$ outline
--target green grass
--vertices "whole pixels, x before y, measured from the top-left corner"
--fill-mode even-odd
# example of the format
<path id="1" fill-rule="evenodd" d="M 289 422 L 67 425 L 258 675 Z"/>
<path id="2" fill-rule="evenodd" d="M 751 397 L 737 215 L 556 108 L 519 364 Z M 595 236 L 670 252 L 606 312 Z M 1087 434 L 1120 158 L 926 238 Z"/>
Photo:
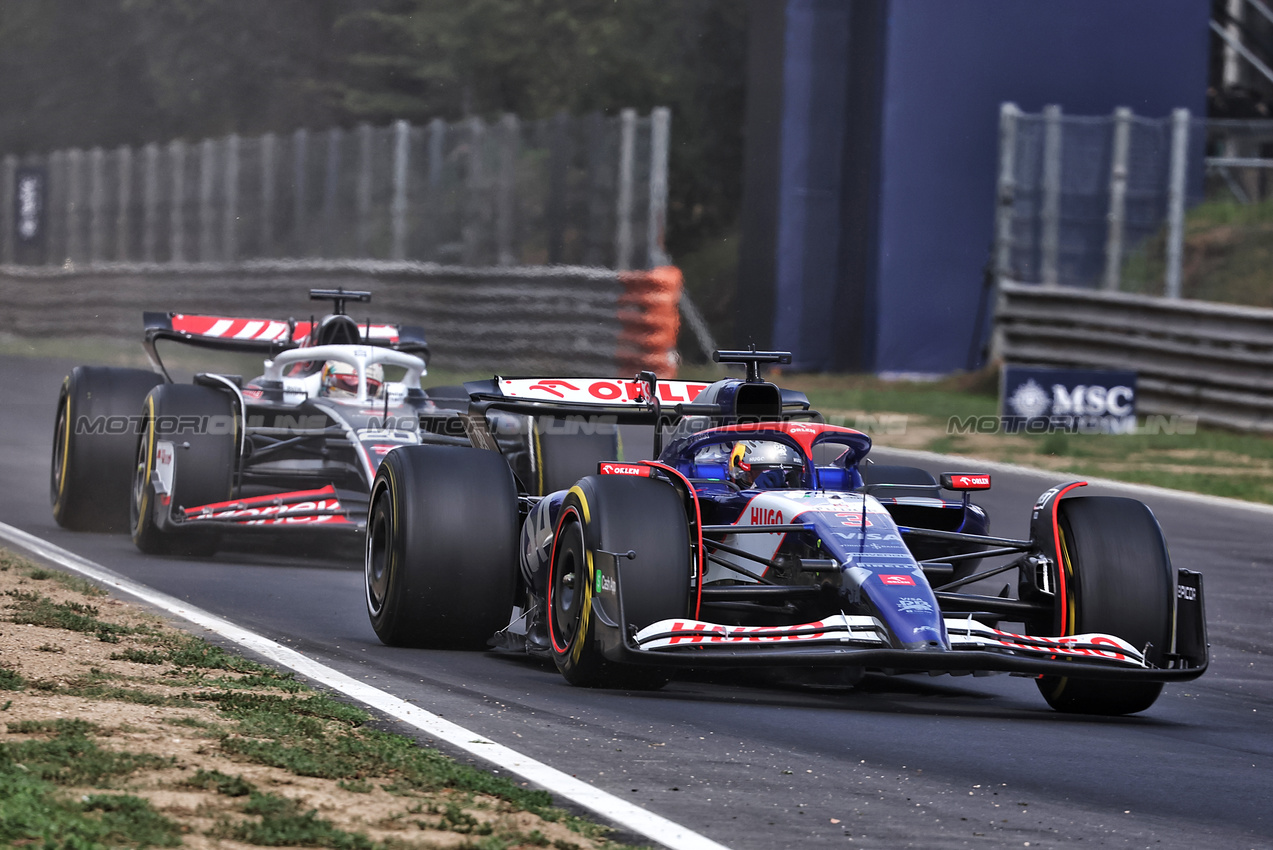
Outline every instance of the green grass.
<path id="1" fill-rule="evenodd" d="M 103 597 L 108 595 L 106 591 L 80 576 L 70 573 L 34 566 L 27 566 L 19 571 L 24 576 L 34 581 L 52 581 L 67 589 L 89 597 Z M 6 551 L 0 557 L 11 557 Z"/>
<path id="2" fill-rule="evenodd" d="M 12 600 L 5 607 L 14 612 L 7 618 L 16 623 L 63 629 L 76 632 L 96 634 L 100 641 L 118 642 L 121 636 L 140 633 L 138 629 L 104 621 L 99 618 L 100 611 L 94 606 L 76 602 L 57 603 L 45 596 L 33 591 L 9 590 L 4 594 Z"/>
<path id="3" fill-rule="evenodd" d="M 65 799 L 54 785 L 9 766 L 0 765 L 0 844 L 11 847 L 27 846 L 71 850 L 104 850 L 117 847 L 175 847 L 181 844 L 180 827 L 156 812 L 146 800 L 127 794 L 92 794 L 79 801 Z"/>
<path id="4" fill-rule="evenodd" d="M 287 797 L 251 790 L 241 809 L 243 813 L 253 817 L 232 824 L 224 820 L 213 833 L 217 836 L 260 846 L 300 846 L 334 848 L 338 850 L 375 850 L 381 846 L 363 835 L 339 830 L 329 821 L 319 818 L 315 810 L 303 811 L 297 802 Z"/>
<path id="5" fill-rule="evenodd" d="M 189 786 L 209 790 L 213 790 L 219 794 L 234 797 L 246 796 L 255 790 L 254 786 L 240 775 L 231 776 L 216 770 L 210 770 L 198 769 L 194 777 L 185 782 Z"/>
<path id="6" fill-rule="evenodd" d="M 825 375 L 791 374 L 771 378 L 783 386 L 805 392 L 814 408 L 821 411 L 854 411 L 902 413 L 940 418 L 991 415 L 997 413 L 997 377 L 992 373 L 961 373 L 936 381 L 885 381 L 869 375 Z"/>
<path id="7" fill-rule="evenodd" d="M 388 776 L 399 786 L 419 791 L 445 788 L 500 797 L 542 815 L 547 811 L 551 800 L 545 792 L 525 790 L 509 780 L 469 768 L 433 751 L 421 749 L 409 738 L 364 728 L 369 719 L 367 713 L 321 694 L 300 697 L 224 692 L 200 695 L 199 699 L 215 702 L 224 714 L 238 722 L 233 732 L 223 736 L 222 748 L 234 755 L 288 770 L 301 775 L 340 780 L 356 780 L 371 776 Z"/>
<path id="8" fill-rule="evenodd" d="M 47 722 L 9 725 L 10 734 L 26 731 L 30 734 L 47 734 L 51 737 L 0 743 L 0 771 L 13 770 L 57 785 L 88 785 L 96 787 L 110 787 L 110 782 L 143 769 L 158 769 L 170 766 L 173 760 L 144 753 L 119 752 L 101 749 L 90 736 L 96 728 L 81 720 L 57 720 Z"/>
<path id="9" fill-rule="evenodd" d="M 164 665 L 168 660 L 165 655 L 155 650 L 146 651 L 130 647 L 121 652 L 111 654 L 110 659 L 152 665 Z"/>
<path id="10" fill-rule="evenodd" d="M 18 691 L 23 690 L 26 686 L 26 681 L 18 672 L 6 667 L 0 667 L 0 691 Z"/>
<path id="11" fill-rule="evenodd" d="M 1273 308 L 1273 198 L 1245 206 L 1226 196 L 1199 204 L 1186 214 L 1182 294 L 1187 298 Z M 1122 291 L 1161 295 L 1165 276 L 1165 231 L 1161 231 L 1138 245 L 1125 261 L 1122 276 Z"/>
<path id="12" fill-rule="evenodd" d="M 105 621 L 98 607 L 86 601 L 57 601 L 38 592 L 38 583 L 57 582 L 82 593 L 97 592 L 95 587 L 64 582 L 60 575 L 0 549 L 0 564 L 31 582 L 0 596 L 8 620 L 85 633 L 110 634 L 122 643 L 110 658 L 157 669 L 124 673 L 93 667 L 76 679 L 26 681 L 16 670 L 0 666 L 0 689 L 24 690 L 34 699 L 45 693 L 166 708 L 215 707 L 218 722 L 187 716 L 165 718 L 163 722 L 191 730 L 182 736 L 203 738 L 199 751 L 272 767 L 297 775 L 331 780 L 344 791 L 361 794 L 386 791 L 405 798 L 404 809 L 432 815 L 421 827 L 464 834 L 462 848 L 489 850 L 549 845 L 541 833 L 488 824 L 474 809 L 495 812 L 528 811 L 604 844 L 607 829 L 553 808 L 549 794 L 522 787 L 510 779 L 461 764 L 406 737 L 369 728 L 370 716 L 362 709 L 308 689 L 290 673 L 280 673 L 195 637 L 152 626 L 127 627 Z M 0 846 L 32 846 L 81 850 L 177 845 L 182 831 L 134 792 L 154 781 L 144 774 L 180 767 L 172 758 L 99 746 L 98 738 L 131 731 L 128 725 L 113 729 L 82 719 L 35 720 L 5 714 L 7 735 L 0 735 Z M 346 831 L 295 800 L 266 792 L 241 777 L 199 768 L 185 783 L 233 801 L 229 810 L 222 808 L 211 836 L 264 846 L 305 846 L 378 850 L 382 847 L 362 833 Z M 9 712 L 14 700 L 0 700 L 0 712 Z M 409 811 L 395 817 L 414 823 Z M 572 847 L 573 842 L 558 840 L 556 847 Z M 84 787 L 113 793 L 84 793 Z"/>
<path id="13" fill-rule="evenodd" d="M 45 847 L 87 850 L 110 847 L 170 847 L 180 845 L 180 827 L 158 813 L 142 798 L 125 794 L 91 794 L 72 801 L 59 793 L 58 786 L 88 786 L 104 788 L 139 770 L 168 767 L 172 761 L 143 753 L 104 751 L 89 737 L 100 730 L 84 720 L 62 720 L 46 721 L 20 721 L 7 724 L 8 733 L 37 736 L 26 740 L 0 742 L 0 842 L 5 846 L 41 845 Z"/>

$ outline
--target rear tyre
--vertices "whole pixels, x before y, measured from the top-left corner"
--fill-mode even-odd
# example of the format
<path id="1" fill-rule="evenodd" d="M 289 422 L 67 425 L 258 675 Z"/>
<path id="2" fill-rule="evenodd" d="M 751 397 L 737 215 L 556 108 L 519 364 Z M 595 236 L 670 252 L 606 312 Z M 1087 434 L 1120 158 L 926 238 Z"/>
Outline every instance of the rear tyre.
<path id="1" fill-rule="evenodd" d="M 365 589 L 369 619 L 379 639 L 386 645 L 479 650 L 506 623 L 513 604 L 518 568 L 518 502 L 513 477 L 503 457 L 497 452 L 450 446 L 401 447 L 386 455 L 373 482 L 365 553 Z"/>
<path id="2" fill-rule="evenodd" d="M 143 430 L 136 444 L 130 515 L 133 542 L 146 554 L 213 556 L 219 544 L 220 534 L 215 529 L 161 528 L 155 519 L 156 510 L 167 511 L 153 482 L 160 442 L 171 445 L 173 453 L 171 511 L 231 499 L 238 452 L 238 421 L 233 400 L 228 394 L 207 386 L 164 384 L 153 389 L 142 404 Z"/>
<path id="3" fill-rule="evenodd" d="M 1065 584 L 1066 621 L 1047 632 L 1065 635 L 1099 632 L 1118 636 L 1140 650 L 1150 644 L 1146 661 L 1160 666 L 1171 647 L 1176 583 L 1162 531 L 1149 508 L 1136 500 L 1117 497 L 1070 497 L 1061 502 L 1058 509 Z M 1130 714 L 1148 709 L 1160 695 L 1163 683 L 1101 681 L 1051 676 L 1035 680 L 1042 694 L 1052 708 L 1064 712 L 1109 715 Z"/>
<path id="4" fill-rule="evenodd" d="M 138 429 L 134 418 L 148 392 L 163 380 L 160 375 L 144 370 L 104 367 L 78 366 L 64 380 L 58 403 L 52 452 L 50 493 L 55 521 L 61 526 L 73 530 L 96 531 L 125 531 L 129 524 L 128 502 Z"/>
<path id="5" fill-rule="evenodd" d="M 534 465 L 531 486 L 538 496 L 569 488 L 585 476 L 597 473 L 599 462 L 617 460 L 620 453 L 618 426 L 591 422 L 579 422 L 554 420 L 551 431 L 541 431 L 538 422 L 533 422 L 531 430 L 531 445 Z"/>
<path id="6" fill-rule="evenodd" d="M 663 668 L 617 663 L 604 658 L 595 614 L 597 571 L 615 565 L 613 553 L 635 552 L 635 559 L 617 558 L 617 568 L 605 571 L 617 576 L 618 594 L 602 602 L 625 632 L 630 626 L 640 629 L 660 620 L 686 616 L 689 606 L 691 567 L 688 522 L 678 493 L 667 484 L 646 478 L 595 475 L 584 478 L 566 497 L 556 538 L 546 600 L 552 654 L 557 667 L 568 682 L 576 686 L 647 690 L 661 688 L 670 678 Z M 623 599 L 623 617 L 619 617 L 618 600 Z"/>

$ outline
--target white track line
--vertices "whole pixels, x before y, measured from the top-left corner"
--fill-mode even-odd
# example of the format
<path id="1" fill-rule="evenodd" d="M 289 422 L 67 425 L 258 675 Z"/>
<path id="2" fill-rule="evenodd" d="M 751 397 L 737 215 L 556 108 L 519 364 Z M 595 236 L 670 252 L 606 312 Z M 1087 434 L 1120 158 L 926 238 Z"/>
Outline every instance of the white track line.
<path id="1" fill-rule="evenodd" d="M 891 448 L 885 445 L 873 446 L 882 453 L 893 454 L 917 463 L 943 464 L 950 471 L 979 472 L 997 472 L 1029 475 L 1050 480 L 1049 483 L 1064 479 L 1073 480 L 1085 480 L 1091 485 L 1125 492 L 1134 495 L 1194 501 L 1216 507 L 1234 509 L 1244 509 L 1273 516 L 1273 505 L 1225 497 L 1194 493 L 1151 485 L 1132 483 L 1082 475 L 1062 470 L 1049 470 L 955 455 L 940 454 L 927 451 Z"/>
<path id="2" fill-rule="evenodd" d="M 12 526 L 0 522 L 0 537 L 38 556 L 128 594 L 219 635 L 279 665 L 411 725 L 430 736 L 469 753 L 590 810 L 605 819 L 673 850 L 724 850 L 728 848 L 671 821 L 621 799 L 427 711 L 359 681 L 215 615 L 130 580 L 80 556 Z"/>

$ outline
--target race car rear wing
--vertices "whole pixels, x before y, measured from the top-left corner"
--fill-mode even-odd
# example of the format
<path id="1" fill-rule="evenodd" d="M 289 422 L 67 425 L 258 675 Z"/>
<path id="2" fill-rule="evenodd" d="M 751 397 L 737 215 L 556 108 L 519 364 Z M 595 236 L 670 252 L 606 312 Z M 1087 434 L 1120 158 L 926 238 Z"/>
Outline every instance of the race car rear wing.
<path id="1" fill-rule="evenodd" d="M 780 421 L 792 418 L 821 420 L 821 415 L 811 409 L 807 398 L 801 393 L 780 388 L 759 378 L 759 363 L 789 362 L 790 355 L 783 352 L 716 352 L 720 361 L 746 363 L 748 379 L 718 381 L 714 383 L 658 379 L 652 372 L 642 372 L 631 380 L 608 378 L 509 378 L 497 376 L 489 381 L 469 382 L 463 385 L 470 398 L 468 413 L 463 415 L 467 435 L 475 447 L 497 450 L 497 443 L 486 428 L 486 411 L 499 410 L 522 415 L 609 421 L 615 424 L 654 425 L 654 457 L 660 453 L 663 428 L 691 417 L 707 417 L 715 424 L 730 424 L 746 420 Z"/>
<path id="2" fill-rule="evenodd" d="M 284 351 L 322 343 L 319 333 L 327 328 L 331 319 L 340 319 L 346 337 L 339 341 L 387 348 L 428 358 L 429 350 L 422 327 L 389 324 L 356 323 L 349 317 L 340 314 L 317 322 L 311 317 L 308 321 L 266 319 L 147 311 L 143 313 L 144 331 L 144 347 L 153 369 L 168 376 L 156 349 L 158 341 L 167 340 L 197 347 L 244 353 L 257 353 L 269 358 Z"/>

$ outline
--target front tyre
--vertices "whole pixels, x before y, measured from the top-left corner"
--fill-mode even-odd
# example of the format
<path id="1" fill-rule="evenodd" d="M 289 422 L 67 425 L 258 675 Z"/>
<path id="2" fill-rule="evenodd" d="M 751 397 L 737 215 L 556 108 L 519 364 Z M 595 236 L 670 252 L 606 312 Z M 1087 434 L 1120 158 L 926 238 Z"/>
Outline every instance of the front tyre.
<path id="1" fill-rule="evenodd" d="M 128 528 L 128 496 L 137 438 L 136 414 L 148 392 L 163 380 L 159 375 L 145 370 L 107 367 L 78 366 L 64 380 L 58 402 L 51 461 L 50 494 L 55 521 L 61 526 L 73 530 L 98 531 L 122 531 Z"/>
<path id="2" fill-rule="evenodd" d="M 378 638 L 387 645 L 479 650 L 506 623 L 513 604 L 518 568 L 518 501 L 513 476 L 503 457 L 497 452 L 450 446 L 414 446 L 395 449 L 382 462 L 372 486 L 365 553 L 365 585 L 368 614 Z"/>
<path id="3" fill-rule="evenodd" d="M 1065 618 L 1057 631 L 1061 635 L 1103 633 L 1118 636 L 1140 650 L 1148 646 L 1146 661 L 1161 666 L 1172 645 L 1176 583 L 1162 531 L 1149 508 L 1139 501 L 1118 497 L 1070 497 L 1058 505 L 1060 544 L 1063 557 Z M 1035 680 L 1042 694 L 1052 708 L 1064 712 L 1121 716 L 1146 710 L 1156 701 L 1163 687 L 1162 682 L 1116 682 L 1049 676 Z"/>
<path id="4" fill-rule="evenodd" d="M 226 393 L 207 386 L 164 384 L 153 389 L 142 406 L 143 426 L 136 448 L 130 515 L 133 542 L 146 554 L 212 556 L 219 545 L 219 532 L 210 528 L 169 527 L 157 521 L 157 513 L 177 513 L 181 510 L 231 499 L 238 449 L 238 420 L 233 399 Z M 161 453 L 171 453 L 170 489 L 166 503 L 155 482 L 162 461 Z"/>
<path id="5" fill-rule="evenodd" d="M 566 681 L 577 686 L 648 690 L 662 687 L 670 678 L 663 668 L 618 663 L 604 658 L 595 606 L 601 604 L 618 622 L 621 631 L 688 614 L 692 570 L 688 524 L 680 496 L 671 486 L 657 480 L 625 476 L 590 475 L 582 480 L 566 496 L 555 539 L 546 600 L 552 656 Z M 612 553 L 635 552 L 633 560 Z M 621 597 L 623 608 L 619 618 L 618 602 Z"/>

